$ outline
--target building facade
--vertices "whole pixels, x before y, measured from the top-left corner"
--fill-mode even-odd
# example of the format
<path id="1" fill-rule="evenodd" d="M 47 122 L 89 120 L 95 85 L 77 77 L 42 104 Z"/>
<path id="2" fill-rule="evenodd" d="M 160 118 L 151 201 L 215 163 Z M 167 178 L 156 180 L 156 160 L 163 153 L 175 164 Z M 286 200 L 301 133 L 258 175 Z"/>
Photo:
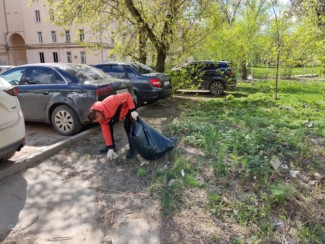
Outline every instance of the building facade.
<path id="1" fill-rule="evenodd" d="M 94 51 L 85 48 L 80 45 L 80 41 L 86 41 L 95 44 L 102 41 L 99 34 L 98 37 L 88 34 L 87 28 L 78 30 L 77 33 L 71 29 L 57 26 L 51 23 L 51 19 L 56 17 L 51 11 L 42 6 L 41 1 L 29 5 L 29 0 L 0 0 L 0 65 L 18 65 L 32 63 L 51 63 L 56 62 L 93 64 L 107 61 L 110 44 L 106 42 L 105 49 Z"/>

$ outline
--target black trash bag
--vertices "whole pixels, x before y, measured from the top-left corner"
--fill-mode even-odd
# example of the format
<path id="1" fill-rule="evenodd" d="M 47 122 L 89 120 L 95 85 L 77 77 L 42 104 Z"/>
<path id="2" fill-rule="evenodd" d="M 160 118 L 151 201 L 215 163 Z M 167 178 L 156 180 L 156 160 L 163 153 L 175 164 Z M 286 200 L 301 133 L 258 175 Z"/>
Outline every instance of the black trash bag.
<path id="1" fill-rule="evenodd" d="M 151 160 L 157 159 L 175 147 L 176 138 L 170 138 L 166 137 L 138 117 L 136 122 L 135 120 L 132 125 L 129 136 L 130 141 L 135 149 L 144 159 Z"/>

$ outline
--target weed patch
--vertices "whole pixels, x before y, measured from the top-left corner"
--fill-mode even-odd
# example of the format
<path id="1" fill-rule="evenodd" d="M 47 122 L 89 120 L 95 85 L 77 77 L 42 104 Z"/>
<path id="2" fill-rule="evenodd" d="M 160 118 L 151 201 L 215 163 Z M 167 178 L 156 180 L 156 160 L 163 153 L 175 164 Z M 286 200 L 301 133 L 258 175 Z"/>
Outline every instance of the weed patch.
<path id="1" fill-rule="evenodd" d="M 161 172 L 157 171 L 154 175 L 153 185 L 160 194 L 166 209 L 171 213 L 182 207 L 182 192 L 187 188 L 196 187 L 207 190 L 209 198 L 205 200 L 208 211 L 218 218 L 243 226 L 251 234 L 248 238 L 253 238 L 258 243 L 264 243 L 275 240 L 281 242 L 286 228 L 281 221 L 286 220 L 294 231 L 289 231 L 286 236 L 305 243 L 324 243 L 324 228 L 325 224 L 321 202 L 316 200 L 316 195 L 310 196 L 310 184 L 317 188 L 318 195 L 324 196 L 324 184 L 319 183 L 314 177 L 315 173 L 324 174 L 324 153 L 321 146 L 325 138 L 325 124 L 324 120 L 325 108 L 325 82 L 309 82 L 281 81 L 278 100 L 274 100 L 273 81 L 263 81 L 251 83 L 240 83 L 237 88 L 237 92 L 249 94 L 245 97 L 233 95 L 230 100 L 214 99 L 207 101 L 193 102 L 185 104 L 185 109 L 180 118 L 170 126 L 172 133 L 177 135 L 182 145 L 199 148 L 203 151 L 205 156 L 199 157 L 196 162 L 203 161 L 207 172 L 213 171 L 214 177 L 209 176 L 205 182 L 197 180 L 203 172 L 194 162 L 185 160 L 180 153 L 174 155 L 174 164 L 170 166 Z M 280 162 L 279 169 L 271 165 L 271 158 L 275 158 Z M 172 186 L 167 185 L 173 178 L 177 182 Z M 298 172 L 298 176 L 292 176 L 291 171 Z M 241 237 L 233 241 L 241 244 Z M 222 189 L 222 191 L 210 190 L 215 188 Z M 228 195 L 228 202 L 223 198 Z M 182 170 L 187 177 L 182 176 Z M 211 238 L 216 240 L 216 235 Z"/>

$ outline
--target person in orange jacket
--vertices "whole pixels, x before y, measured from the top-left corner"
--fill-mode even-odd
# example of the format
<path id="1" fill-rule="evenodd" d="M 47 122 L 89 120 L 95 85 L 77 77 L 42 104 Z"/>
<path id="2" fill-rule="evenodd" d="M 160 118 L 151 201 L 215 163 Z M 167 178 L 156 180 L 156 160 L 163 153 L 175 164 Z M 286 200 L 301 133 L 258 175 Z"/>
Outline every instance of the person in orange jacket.
<path id="1" fill-rule="evenodd" d="M 129 139 L 129 134 L 132 123 L 132 120 L 136 120 L 138 116 L 135 105 L 132 98 L 130 94 L 126 92 L 127 93 L 123 93 L 109 96 L 102 101 L 98 101 L 93 104 L 90 109 L 88 113 L 88 119 L 93 122 L 98 122 L 101 126 L 103 136 L 104 136 L 106 147 L 101 153 L 107 153 L 107 158 L 110 160 L 117 158 L 118 156 L 114 151 L 116 148 L 114 141 L 113 128 L 114 123 L 124 120 L 124 128 L 128 138 L 129 144 L 129 150 L 126 156 L 127 159 L 131 159 L 136 153 L 136 152 Z"/>

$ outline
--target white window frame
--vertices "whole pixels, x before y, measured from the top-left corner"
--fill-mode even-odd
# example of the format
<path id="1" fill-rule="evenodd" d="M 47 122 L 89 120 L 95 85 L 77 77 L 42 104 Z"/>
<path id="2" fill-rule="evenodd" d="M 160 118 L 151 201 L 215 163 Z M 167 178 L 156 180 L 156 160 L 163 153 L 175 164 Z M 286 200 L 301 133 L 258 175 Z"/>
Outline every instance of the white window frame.
<path id="1" fill-rule="evenodd" d="M 80 59 L 82 60 L 80 60 L 82 64 L 86 64 L 86 53 L 83 51 L 81 51 L 80 54 Z"/>
<path id="2" fill-rule="evenodd" d="M 49 11 L 50 20 L 53 21 L 54 21 L 54 11 L 55 10 L 51 9 Z"/>
<path id="3" fill-rule="evenodd" d="M 66 42 L 69 43 L 71 42 L 70 31 L 71 30 L 65 30 L 65 34 Z"/>
<path id="4" fill-rule="evenodd" d="M 56 43 L 57 42 L 56 35 L 56 31 L 51 31 L 51 37 L 52 43 Z"/>
<path id="5" fill-rule="evenodd" d="M 83 29 L 79 29 L 79 39 L 81 42 L 84 41 L 85 37 L 84 36 L 84 30 Z"/>
<path id="6" fill-rule="evenodd" d="M 58 59 L 58 53 L 57 52 L 53 52 L 53 61 L 54 63 L 58 63 L 59 62 Z"/>
<path id="7" fill-rule="evenodd" d="M 43 43 L 42 32 L 37 32 L 38 42 L 39 43 Z"/>
<path id="8" fill-rule="evenodd" d="M 35 10 L 35 21 L 38 23 L 42 22 L 41 21 L 40 11 L 39 10 Z"/>
<path id="9" fill-rule="evenodd" d="M 72 63 L 72 56 L 71 52 L 67 52 L 66 55 L 67 53 L 67 63 Z"/>
<path id="10" fill-rule="evenodd" d="M 45 59 L 44 52 L 39 52 L 40 62 L 41 63 L 45 63 Z"/>

